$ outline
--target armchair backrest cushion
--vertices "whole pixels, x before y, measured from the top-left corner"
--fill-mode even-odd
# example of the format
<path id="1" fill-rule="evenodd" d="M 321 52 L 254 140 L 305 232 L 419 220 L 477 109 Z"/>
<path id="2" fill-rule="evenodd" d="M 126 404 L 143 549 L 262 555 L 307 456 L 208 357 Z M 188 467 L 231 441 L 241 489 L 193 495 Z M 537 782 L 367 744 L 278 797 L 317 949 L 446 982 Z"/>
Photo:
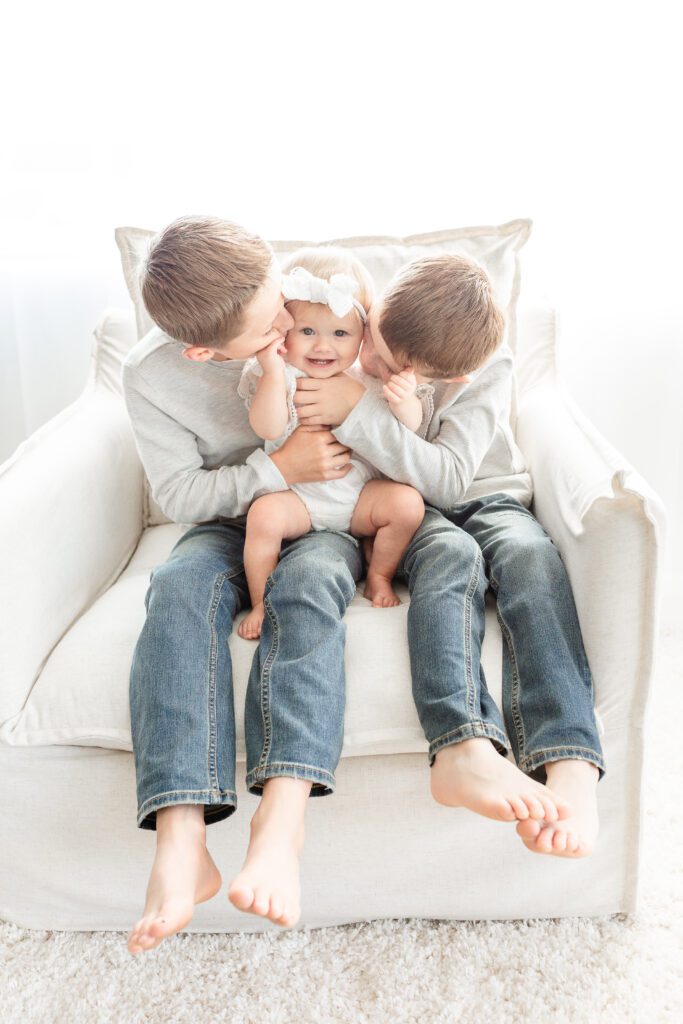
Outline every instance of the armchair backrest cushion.
<path id="1" fill-rule="evenodd" d="M 280 261 L 303 246 L 334 245 L 351 249 L 369 270 L 380 292 L 392 277 L 406 264 L 417 257 L 448 252 L 462 253 L 480 262 L 491 278 L 496 299 L 506 318 L 508 340 L 514 351 L 516 340 L 516 304 L 520 287 L 520 272 L 519 253 L 529 236 L 532 224 L 530 220 L 518 219 L 499 226 L 489 227 L 466 227 L 414 235 L 403 238 L 379 236 L 363 236 L 322 241 L 318 240 L 276 241 L 271 243 Z M 129 292 L 135 308 L 139 337 L 143 337 L 154 325 L 141 299 L 138 281 L 140 263 L 156 233 L 152 230 L 130 227 L 116 228 L 115 236 L 121 254 L 123 270 Z"/>

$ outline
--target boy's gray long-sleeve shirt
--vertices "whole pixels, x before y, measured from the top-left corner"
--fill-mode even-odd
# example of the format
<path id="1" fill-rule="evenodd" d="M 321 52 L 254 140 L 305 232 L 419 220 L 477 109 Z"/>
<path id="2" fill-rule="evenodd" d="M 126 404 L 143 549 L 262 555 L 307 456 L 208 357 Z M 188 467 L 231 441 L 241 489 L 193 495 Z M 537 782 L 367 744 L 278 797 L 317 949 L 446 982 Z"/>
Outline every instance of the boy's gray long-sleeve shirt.
<path id="1" fill-rule="evenodd" d="M 125 399 L 140 456 L 150 484 L 153 497 L 166 516 L 175 522 L 198 523 L 221 517 L 231 519 L 245 515 L 251 503 L 262 494 L 287 489 L 287 484 L 274 463 L 263 451 L 263 441 L 252 431 L 244 403 L 236 391 L 245 361 L 222 361 L 192 362 L 182 356 L 184 345 L 170 338 L 159 329 L 154 329 L 133 347 L 124 361 L 122 376 Z"/>
<path id="2" fill-rule="evenodd" d="M 251 503 L 262 494 L 288 489 L 285 481 L 249 424 L 247 409 L 236 391 L 245 361 L 192 362 L 181 356 L 184 346 L 155 328 L 130 351 L 122 367 L 124 393 L 138 448 L 156 502 L 170 519 L 188 524 L 222 517 L 230 519 L 244 517 Z M 429 503 L 445 510 L 460 502 L 503 490 L 529 505 L 532 485 L 509 425 L 512 382 L 512 354 L 503 347 L 468 385 L 435 384 L 423 400 L 428 413 L 418 436 L 395 419 L 381 393 L 381 384 L 370 387 L 343 423 L 333 431 L 337 438 L 377 467 L 386 477 L 415 486 Z"/>
<path id="3" fill-rule="evenodd" d="M 423 421 L 418 431 L 412 432 L 394 417 L 383 395 L 381 382 L 364 376 L 364 383 L 371 382 L 364 396 L 334 433 L 338 440 L 368 460 L 387 477 L 414 486 L 429 504 L 446 511 L 457 504 L 500 492 L 510 494 L 527 507 L 532 500 L 532 483 L 521 452 L 515 442 L 510 422 L 514 382 L 513 373 L 513 353 L 503 344 L 468 384 L 447 384 L 441 381 L 418 387 L 423 407 Z"/>

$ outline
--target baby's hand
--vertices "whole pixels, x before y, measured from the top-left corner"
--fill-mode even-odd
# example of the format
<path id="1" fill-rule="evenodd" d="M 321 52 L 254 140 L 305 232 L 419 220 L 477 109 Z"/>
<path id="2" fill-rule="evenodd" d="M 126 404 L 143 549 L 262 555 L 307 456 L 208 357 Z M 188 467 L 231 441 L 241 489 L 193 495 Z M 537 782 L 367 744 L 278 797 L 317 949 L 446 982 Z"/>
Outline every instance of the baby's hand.
<path id="1" fill-rule="evenodd" d="M 385 396 L 390 404 L 395 406 L 405 401 L 414 395 L 416 390 L 417 384 L 415 375 L 411 367 L 408 367 L 398 373 L 392 375 L 383 386 L 383 391 Z"/>
<path id="2" fill-rule="evenodd" d="M 264 372 L 270 372 L 284 366 L 284 359 L 282 358 L 286 353 L 285 343 L 283 339 L 277 339 L 256 353 L 256 357 L 260 365 Z"/>

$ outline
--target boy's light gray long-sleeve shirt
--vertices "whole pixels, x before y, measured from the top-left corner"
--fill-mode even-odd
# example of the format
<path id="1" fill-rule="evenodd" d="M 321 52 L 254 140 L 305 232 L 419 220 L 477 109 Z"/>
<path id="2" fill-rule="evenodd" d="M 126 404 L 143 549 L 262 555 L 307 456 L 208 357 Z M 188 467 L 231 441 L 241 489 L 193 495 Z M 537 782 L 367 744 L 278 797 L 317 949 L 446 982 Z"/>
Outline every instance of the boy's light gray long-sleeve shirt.
<path id="1" fill-rule="evenodd" d="M 458 504 L 500 492 L 509 494 L 528 507 L 532 498 L 532 483 L 521 452 L 516 444 L 510 422 L 514 383 L 512 350 L 503 344 L 468 384 L 448 384 L 440 381 L 417 388 L 423 407 L 423 421 L 418 431 L 412 432 L 395 418 L 383 396 L 381 383 L 373 378 L 363 397 L 334 433 L 338 440 L 368 460 L 388 478 L 414 486 L 429 504 L 445 511 Z"/>
<path id="2" fill-rule="evenodd" d="M 236 390 L 245 361 L 192 362 L 182 357 L 183 345 L 154 328 L 128 353 L 123 368 L 124 393 L 138 448 L 156 502 L 171 520 L 191 524 L 221 517 L 230 519 L 242 517 L 256 498 L 266 493 L 288 489 L 285 481 L 249 424 L 248 411 Z M 418 435 L 396 421 L 381 393 L 381 384 L 369 388 L 341 426 L 333 430 L 338 439 L 377 467 L 386 477 L 415 486 L 429 503 L 443 509 L 473 498 L 503 490 L 528 505 L 531 498 L 531 483 L 509 425 L 512 382 L 512 354 L 503 347 L 467 386 L 438 384 L 424 390 L 425 419 Z"/>
<path id="3" fill-rule="evenodd" d="M 250 426 L 247 409 L 236 391 L 245 361 L 220 361 L 194 362 L 183 358 L 184 345 L 170 338 L 158 328 L 152 330 L 131 349 L 124 362 L 122 376 L 125 399 L 140 456 L 150 484 L 153 497 L 166 516 L 175 522 L 196 523 L 223 517 L 231 519 L 243 516 L 256 498 L 266 493 L 287 489 L 287 484 L 274 463 L 263 451 L 263 443 Z"/>

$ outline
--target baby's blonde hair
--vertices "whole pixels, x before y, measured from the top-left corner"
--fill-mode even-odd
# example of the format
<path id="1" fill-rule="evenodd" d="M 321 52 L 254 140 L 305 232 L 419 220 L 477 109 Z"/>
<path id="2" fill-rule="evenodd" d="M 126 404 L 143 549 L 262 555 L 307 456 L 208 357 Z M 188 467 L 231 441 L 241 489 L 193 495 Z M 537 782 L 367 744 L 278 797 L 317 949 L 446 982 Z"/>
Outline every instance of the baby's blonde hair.
<path id="1" fill-rule="evenodd" d="M 335 274 L 346 274 L 354 280 L 358 286 L 354 296 L 363 307 L 367 313 L 372 302 L 374 291 L 374 283 L 367 269 L 353 253 L 340 247 L 328 246 L 304 247 L 296 251 L 283 262 L 283 273 L 289 273 L 295 266 L 300 266 L 315 276 L 328 281 Z"/>

